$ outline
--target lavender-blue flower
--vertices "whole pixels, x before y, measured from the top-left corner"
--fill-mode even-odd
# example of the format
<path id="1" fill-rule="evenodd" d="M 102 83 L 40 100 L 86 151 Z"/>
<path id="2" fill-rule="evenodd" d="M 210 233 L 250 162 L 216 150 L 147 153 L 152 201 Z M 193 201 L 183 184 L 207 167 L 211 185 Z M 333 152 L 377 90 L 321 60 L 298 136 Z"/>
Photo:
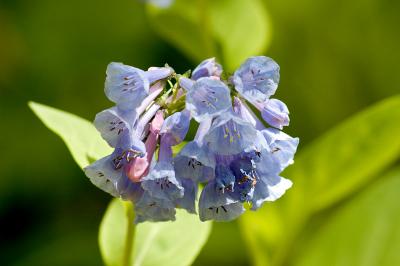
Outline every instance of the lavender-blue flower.
<path id="1" fill-rule="evenodd" d="M 233 78 L 233 82 L 237 91 L 245 98 L 250 101 L 264 101 L 274 94 L 278 86 L 280 76 L 279 73 L 279 65 L 275 61 L 268 57 L 263 56 L 249 57 L 235 72 Z"/>

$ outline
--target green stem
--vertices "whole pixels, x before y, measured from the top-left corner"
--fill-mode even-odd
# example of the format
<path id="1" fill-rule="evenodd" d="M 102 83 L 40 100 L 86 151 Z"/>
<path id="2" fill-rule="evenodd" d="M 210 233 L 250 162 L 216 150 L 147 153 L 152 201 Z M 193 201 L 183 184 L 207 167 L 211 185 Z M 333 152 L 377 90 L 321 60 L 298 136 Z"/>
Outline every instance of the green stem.
<path id="1" fill-rule="evenodd" d="M 208 0 L 198 0 L 199 20 L 201 30 L 202 38 L 204 49 L 205 52 L 207 57 L 211 56 L 215 56 L 215 53 L 212 38 L 211 26 L 210 24 L 211 20 L 209 14 L 209 9 Z"/>
<path id="2" fill-rule="evenodd" d="M 134 217 L 133 206 L 131 202 L 129 201 L 124 202 L 124 203 L 126 211 L 127 221 L 127 230 L 125 242 L 125 246 L 123 260 L 122 266 L 130 266 L 131 264 L 131 259 L 133 251 L 133 245 L 135 234 Z"/>

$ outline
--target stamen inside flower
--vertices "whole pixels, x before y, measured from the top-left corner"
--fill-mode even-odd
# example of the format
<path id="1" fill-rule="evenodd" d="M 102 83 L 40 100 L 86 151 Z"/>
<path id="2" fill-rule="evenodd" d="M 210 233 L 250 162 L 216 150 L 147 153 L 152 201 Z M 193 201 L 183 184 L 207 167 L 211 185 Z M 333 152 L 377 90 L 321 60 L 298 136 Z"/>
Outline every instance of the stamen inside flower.
<path id="1" fill-rule="evenodd" d="M 119 135 L 124 131 L 125 127 L 125 125 L 123 121 L 116 119 L 112 121 L 110 121 L 109 131 L 112 131 L 117 130 L 117 135 Z"/>

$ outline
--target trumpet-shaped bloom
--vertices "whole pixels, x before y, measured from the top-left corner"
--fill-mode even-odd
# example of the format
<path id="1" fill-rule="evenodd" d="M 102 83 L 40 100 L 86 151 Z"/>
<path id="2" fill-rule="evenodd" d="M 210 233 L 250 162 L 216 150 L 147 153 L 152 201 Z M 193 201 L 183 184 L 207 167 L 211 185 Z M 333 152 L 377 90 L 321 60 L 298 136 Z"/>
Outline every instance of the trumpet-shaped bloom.
<path id="1" fill-rule="evenodd" d="M 150 171 L 148 175 L 143 178 L 142 182 L 142 186 L 152 197 L 156 197 L 161 199 L 173 201 L 174 200 L 183 197 L 184 189 L 181 184 L 180 180 L 176 178 L 174 169 L 173 165 L 171 144 L 165 139 L 161 136 L 161 142 L 159 152 L 159 156 L 158 161 L 155 165 Z"/>
<path id="2" fill-rule="evenodd" d="M 229 221 L 235 219 L 241 215 L 245 210 L 241 202 L 235 199 L 228 193 L 220 193 L 219 188 L 214 181 L 210 181 L 204 188 L 202 191 L 199 202 L 199 215 L 201 221 L 213 220 L 220 221 Z"/>
<path id="3" fill-rule="evenodd" d="M 123 119 L 118 112 L 118 108 L 112 107 L 114 108 L 107 109 L 97 114 L 94 121 L 95 128 L 101 133 L 102 138 L 107 141 L 108 144 L 112 147 L 116 147 L 119 141 L 122 136 L 129 137 L 131 133 L 131 125 Z"/>
<path id="4" fill-rule="evenodd" d="M 273 128 L 269 128 L 261 131 L 266 140 L 270 148 L 270 152 L 274 161 L 276 161 L 280 164 L 281 170 L 282 170 L 288 166 L 293 163 L 293 158 L 298 146 L 299 142 L 299 138 L 294 138 L 279 130 Z"/>
<path id="5" fill-rule="evenodd" d="M 231 165 L 236 175 L 238 182 L 244 184 L 244 190 L 238 190 L 239 194 L 238 196 L 240 200 L 248 201 L 252 203 L 252 210 L 255 210 L 260 207 L 263 202 L 268 201 L 274 201 L 281 197 L 285 192 L 285 191 L 291 187 L 292 182 L 279 176 L 280 172 L 282 171 L 282 167 L 279 161 L 275 160 L 272 153 L 268 149 L 264 149 L 257 154 L 257 159 L 251 156 L 243 156 L 240 161 L 232 162 Z"/>
<path id="6" fill-rule="evenodd" d="M 279 80 L 279 65 L 275 61 L 270 58 L 263 56 L 258 56 L 254 57 L 251 57 L 244 62 L 234 74 L 233 78 L 233 82 L 237 91 L 247 99 L 252 102 L 255 101 L 264 101 L 274 94 L 278 86 Z"/>
<path id="7" fill-rule="evenodd" d="M 175 215 L 176 213 L 174 204 L 170 201 L 162 199 L 157 198 L 150 195 L 150 193 L 146 191 L 135 205 L 135 224 L 147 221 L 152 221 L 154 222 L 175 220 Z"/>
<path id="8" fill-rule="evenodd" d="M 111 135 L 103 134 L 110 144 L 116 145 L 112 154 L 101 159 L 84 168 L 85 173 L 91 181 L 95 185 L 114 196 L 119 197 L 125 197 L 129 198 L 131 197 L 125 188 L 127 188 L 126 179 L 128 179 L 126 173 L 129 163 L 139 157 L 143 157 L 146 153 L 146 149 L 144 143 L 137 138 L 132 134 L 130 132 L 129 128 L 124 128 L 121 134 Z M 103 130 L 107 130 L 107 127 L 98 127 Z M 121 186 L 124 188 L 122 193 Z M 116 129 L 111 131 L 118 130 Z"/>
<path id="9" fill-rule="evenodd" d="M 150 84 L 158 80 L 164 79 L 173 73 L 172 69 L 168 68 L 159 68 L 148 71 L 144 71 L 140 69 L 120 63 L 113 63 L 115 62 L 109 64 L 106 72 L 107 76 L 105 84 L 105 93 L 109 99 L 117 104 L 120 109 L 128 110 L 137 108 L 149 93 L 149 88 Z"/>
<path id="10" fill-rule="evenodd" d="M 122 175 L 122 170 L 115 170 L 112 164 L 111 156 L 108 156 L 96 161 L 90 165 L 84 168 L 84 171 L 86 175 L 94 185 L 115 197 L 119 197 L 120 196 L 116 188 L 116 184 Z"/>
<path id="11" fill-rule="evenodd" d="M 132 183 L 127 176 L 125 172 L 125 167 L 119 165 L 116 168 L 116 157 L 115 153 L 105 157 L 96 161 L 90 165 L 84 168 L 85 173 L 93 184 L 108 193 L 115 197 L 119 197 L 126 200 L 137 200 L 140 196 L 143 190 L 139 184 Z"/>
<path id="12" fill-rule="evenodd" d="M 214 177 L 215 160 L 213 154 L 209 151 L 207 147 L 201 145 L 196 141 L 191 141 L 183 147 L 181 151 L 177 155 L 174 159 L 174 163 L 176 175 L 182 178 L 189 178 L 197 182 L 204 182 L 210 180 Z"/>
<path id="13" fill-rule="evenodd" d="M 199 78 L 206 77 L 212 77 L 212 76 L 216 77 L 220 77 L 222 73 L 222 67 L 220 64 L 216 63 L 215 58 L 210 58 L 203 61 L 193 70 L 191 78 L 194 80 L 198 80 Z"/>
<path id="14" fill-rule="evenodd" d="M 207 77 L 198 79 L 190 89 L 189 87 L 186 97 L 186 109 L 190 111 L 194 119 L 199 122 L 203 120 L 211 118 L 221 114 L 225 112 L 231 108 L 231 102 L 229 89 L 223 82 Z"/>
<path id="15" fill-rule="evenodd" d="M 215 118 L 208 134 L 204 137 L 204 141 L 212 152 L 223 155 L 231 155 L 236 154 L 266 145 L 264 138 L 260 134 L 251 124 L 238 117 L 237 115 L 228 112 L 216 118 Z"/>
<path id="16" fill-rule="evenodd" d="M 143 189 L 147 191 L 153 197 L 161 199 L 173 201 L 174 200 L 183 197 L 184 189 L 180 181 L 176 178 L 174 169 L 172 163 L 162 162 L 158 162 L 153 169 L 151 169 L 148 175 L 142 179 L 142 185 Z"/>

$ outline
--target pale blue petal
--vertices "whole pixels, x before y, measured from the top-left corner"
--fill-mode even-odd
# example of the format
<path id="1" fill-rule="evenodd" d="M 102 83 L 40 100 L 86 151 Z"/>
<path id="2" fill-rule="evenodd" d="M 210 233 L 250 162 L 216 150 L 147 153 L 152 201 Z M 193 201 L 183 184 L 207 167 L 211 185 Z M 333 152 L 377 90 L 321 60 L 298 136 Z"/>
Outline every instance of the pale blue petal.
<path id="1" fill-rule="evenodd" d="M 225 166 L 221 164 L 220 164 L 216 166 L 215 173 L 215 181 L 216 191 L 219 193 L 223 193 L 230 192 L 234 191 L 235 187 L 235 176 L 228 167 Z"/>
<path id="2" fill-rule="evenodd" d="M 288 126 L 290 121 L 289 116 L 289 111 L 287 107 L 282 101 L 275 99 L 270 99 L 265 102 L 263 107 L 261 111 L 261 114 L 264 120 L 270 125 L 276 128 L 282 129 L 284 126 Z"/>
<path id="3" fill-rule="evenodd" d="M 224 193 L 222 194 L 217 192 L 215 182 L 211 181 L 204 188 L 201 194 L 199 202 L 199 213 L 201 221 L 213 220 L 220 221 L 230 221 L 240 216 L 245 210 L 242 204 L 238 201 L 230 197 L 229 193 Z"/>
<path id="4" fill-rule="evenodd" d="M 234 74 L 233 78 L 233 82 L 237 91 L 243 96 L 250 101 L 254 101 L 263 102 L 276 92 L 279 81 L 279 65 L 275 61 L 270 58 L 263 56 L 258 56 L 256 57 L 251 57 L 244 62 Z"/>
<path id="5" fill-rule="evenodd" d="M 117 108 L 113 108 L 107 109 L 97 114 L 94 121 L 95 128 L 101 133 L 102 138 L 107 141 L 108 144 L 112 147 L 116 147 L 122 135 L 131 135 L 131 127 L 118 113 Z"/>
<path id="6" fill-rule="evenodd" d="M 278 175 L 278 174 L 283 171 L 281 162 L 275 159 L 273 155 L 270 151 L 269 149 L 263 149 L 258 153 L 258 157 L 254 159 L 253 160 L 257 169 L 257 173 L 261 175 Z"/>
<path id="7" fill-rule="evenodd" d="M 203 61 L 193 70 L 191 78 L 194 80 L 198 80 L 200 78 L 205 77 L 209 77 L 213 76 L 220 77 L 222 73 L 222 67 L 220 64 L 216 63 L 215 58 L 210 58 Z"/>
<path id="8" fill-rule="evenodd" d="M 204 143 L 207 143 L 211 151 L 217 154 L 226 155 L 231 155 L 240 153 L 244 151 L 249 151 L 253 149 L 258 149 L 265 145 L 265 140 L 251 124 L 234 115 L 226 113 L 218 117 L 214 120 L 210 130 L 204 139 Z"/>
<path id="9" fill-rule="evenodd" d="M 179 80 L 179 83 L 180 87 L 181 87 L 187 91 L 190 91 L 193 87 L 195 83 L 195 81 L 191 79 L 185 77 L 181 77 Z"/>
<path id="10" fill-rule="evenodd" d="M 115 63 L 113 62 L 108 65 L 106 73 L 107 73 L 107 76 L 105 84 L 105 93 L 109 99 L 118 105 L 122 109 L 134 109 L 140 105 L 140 104 L 149 93 L 149 89 L 150 83 L 146 76 L 144 71 L 140 69 L 119 63 Z"/>
<path id="11" fill-rule="evenodd" d="M 242 202 L 246 202 L 251 200 L 253 196 L 254 187 L 257 182 L 257 175 L 255 171 L 255 165 L 250 158 L 243 157 L 239 157 L 231 162 L 230 167 L 235 176 L 235 188 L 234 195 Z"/>
<path id="12" fill-rule="evenodd" d="M 167 142 L 171 145 L 176 145 L 183 141 L 189 129 L 190 123 L 190 113 L 187 111 L 183 111 L 181 112 L 177 112 L 170 116 L 166 118 L 164 122 L 160 131 L 160 132 L 164 137 L 169 138 Z"/>
<path id="13" fill-rule="evenodd" d="M 147 192 L 145 192 L 140 199 L 135 205 L 135 224 L 147 221 L 155 222 L 164 221 L 174 221 L 176 212 L 175 208 L 173 203 L 169 201 L 153 197 Z"/>
<path id="14" fill-rule="evenodd" d="M 174 165 L 176 176 L 183 178 L 189 178 L 197 182 L 204 182 L 210 180 L 214 177 L 215 159 L 212 153 L 211 154 L 206 146 L 201 146 L 195 141 L 191 141 L 184 146 L 174 159 Z"/>
<path id="15" fill-rule="evenodd" d="M 174 200 L 183 197 L 184 189 L 181 184 L 179 180 L 175 176 L 175 172 L 173 167 L 171 163 L 163 162 L 159 162 L 151 169 L 149 174 L 142 179 L 142 186 L 144 190 L 148 191 L 150 196 L 166 200 Z"/>
<path id="16" fill-rule="evenodd" d="M 115 197 L 119 197 L 119 194 L 116 189 L 115 183 L 122 175 L 121 171 L 115 171 L 112 167 L 111 161 L 110 160 L 110 156 L 108 156 L 96 161 L 83 169 L 86 175 L 94 185 Z"/>
<path id="17" fill-rule="evenodd" d="M 196 214 L 195 202 L 197 193 L 197 185 L 193 180 L 185 178 L 181 178 L 181 183 L 184 189 L 184 196 L 175 200 L 176 207 L 181 208 L 186 210 L 190 213 Z"/>
<path id="18" fill-rule="evenodd" d="M 292 186 L 292 182 L 289 180 L 279 176 L 263 176 L 257 183 L 255 187 L 252 202 L 252 210 L 256 210 L 261 206 L 263 202 L 268 201 L 274 201 L 278 199 L 283 196 L 287 189 L 288 189 Z"/>
<path id="19" fill-rule="evenodd" d="M 269 128 L 262 131 L 262 133 L 270 147 L 270 152 L 272 155 L 273 160 L 279 162 L 281 166 L 281 171 L 289 165 L 293 163 L 293 158 L 298 146 L 299 142 L 299 138 L 294 138 L 290 136 L 279 130 L 273 128 Z"/>
<path id="20" fill-rule="evenodd" d="M 141 197 L 144 192 L 143 188 L 142 188 L 140 183 L 136 183 L 131 181 L 124 173 L 116 183 L 116 188 L 120 197 L 124 200 L 129 200 L 135 202 L 137 202 Z"/>
<path id="21" fill-rule="evenodd" d="M 142 157 L 146 154 L 146 150 L 145 145 L 134 133 L 129 135 L 127 134 L 122 135 L 118 140 L 116 147 L 117 147 L 119 151 L 122 150 L 127 152 L 131 152 L 133 154 L 137 154 L 137 156 Z"/>
<path id="22" fill-rule="evenodd" d="M 209 118 L 214 117 L 227 111 L 232 108 L 229 88 L 221 81 L 206 77 L 198 80 L 188 92 L 186 96 L 186 109 L 189 110 L 196 121 L 200 122 L 205 119 Z"/>

